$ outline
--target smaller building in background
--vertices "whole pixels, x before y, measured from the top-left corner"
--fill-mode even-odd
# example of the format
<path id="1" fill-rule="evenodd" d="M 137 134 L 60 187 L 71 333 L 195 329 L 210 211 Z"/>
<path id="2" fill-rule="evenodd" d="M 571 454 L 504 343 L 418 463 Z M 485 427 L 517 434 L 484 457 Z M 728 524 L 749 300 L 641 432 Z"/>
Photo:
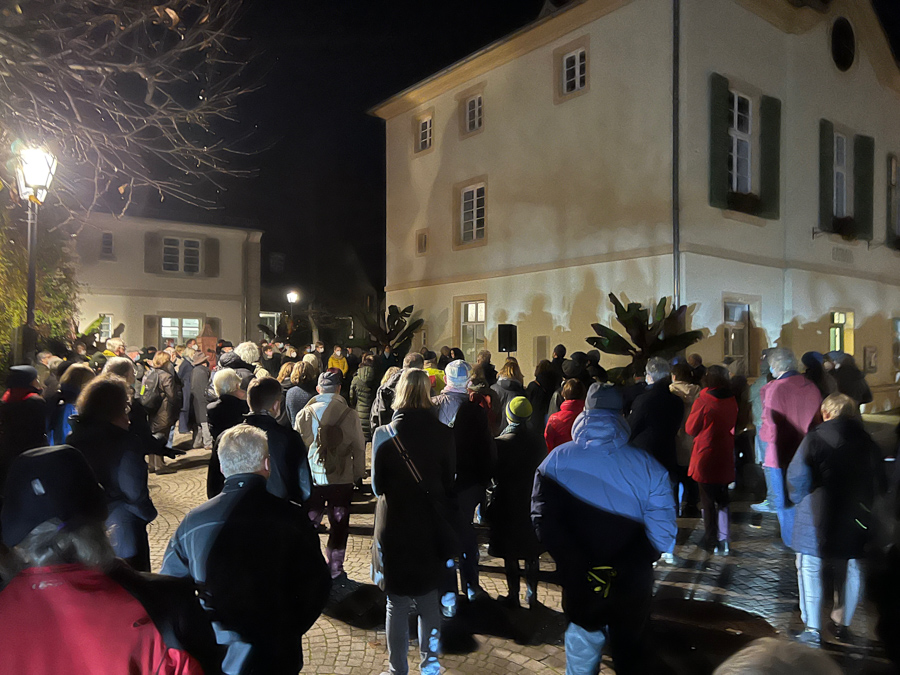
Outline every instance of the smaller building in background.
<path id="1" fill-rule="evenodd" d="M 254 337 L 259 315 L 260 281 L 260 240 L 263 233 L 259 230 L 129 217 L 118 218 L 104 214 L 94 214 L 78 237 L 76 247 L 79 258 L 77 280 L 83 285 L 79 326 L 82 330 L 99 316 L 103 317 L 101 339 L 107 339 L 119 324 L 125 324 L 123 339 L 130 345 L 162 347 L 169 339 L 178 345 L 198 336 L 207 324 L 218 337 L 237 342 Z"/>

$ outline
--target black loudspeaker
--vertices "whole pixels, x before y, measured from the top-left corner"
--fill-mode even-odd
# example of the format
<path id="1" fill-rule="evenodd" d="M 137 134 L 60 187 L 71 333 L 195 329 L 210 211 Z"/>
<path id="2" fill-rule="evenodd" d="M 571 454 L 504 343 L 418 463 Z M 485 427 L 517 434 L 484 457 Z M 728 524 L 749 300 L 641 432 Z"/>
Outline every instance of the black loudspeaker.
<path id="1" fill-rule="evenodd" d="M 517 326 L 512 324 L 498 324 L 498 350 L 501 352 L 517 352 Z"/>

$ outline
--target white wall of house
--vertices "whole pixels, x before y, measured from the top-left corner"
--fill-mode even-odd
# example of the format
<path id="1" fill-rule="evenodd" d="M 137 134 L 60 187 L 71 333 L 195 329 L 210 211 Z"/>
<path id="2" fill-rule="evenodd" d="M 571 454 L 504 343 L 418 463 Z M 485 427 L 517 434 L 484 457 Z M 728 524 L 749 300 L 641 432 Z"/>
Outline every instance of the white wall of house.
<path id="1" fill-rule="evenodd" d="M 496 324 L 518 324 L 520 361 L 526 370 L 558 341 L 586 351 L 591 322 L 611 320 L 610 290 L 646 304 L 671 293 L 671 4 L 665 0 L 587 0 L 502 42 L 390 100 L 375 111 L 387 121 L 387 302 L 400 305 L 415 304 L 426 320 L 425 338 L 431 348 L 456 343 L 460 298 L 484 297 L 487 306 L 486 347 L 497 350 Z M 879 409 L 898 404 L 898 369 L 892 361 L 895 337 L 894 319 L 900 317 L 900 254 L 883 245 L 887 225 L 887 153 L 900 153 L 900 76 L 876 17 L 867 3 L 833 0 L 827 13 L 795 8 L 782 0 L 696 0 L 682 4 L 681 100 L 681 147 L 682 299 L 689 307 L 690 326 L 708 335 L 695 349 L 710 363 L 724 357 L 724 302 L 749 305 L 751 364 L 760 349 L 778 344 L 797 351 L 828 351 L 832 311 L 853 311 L 854 355 L 861 366 L 865 347 L 878 349 L 878 369 L 868 375 Z M 710 73 L 718 73 L 757 103 L 763 94 L 781 101 L 780 216 L 769 220 L 710 206 Z M 875 139 L 874 236 L 871 244 L 813 231 L 819 224 L 819 119 Z M 460 212 L 454 191 L 474 180 L 487 184 L 486 241 L 468 246 L 453 245 Z M 561 103 L 553 94 L 557 50 L 580 43 L 588 48 L 589 86 L 585 92 Z M 838 16 L 849 18 L 857 37 L 856 63 L 844 74 L 832 63 L 830 29 Z M 484 93 L 484 129 L 470 136 L 460 134 L 460 101 L 476 89 Z M 415 122 L 422 114 L 433 114 L 433 148 L 414 152 Z M 417 233 L 427 232 L 427 252 L 417 254 Z"/>
<path id="2" fill-rule="evenodd" d="M 80 328 L 84 328 L 101 314 L 111 315 L 112 328 L 121 323 L 125 324 L 124 340 L 130 345 L 160 345 L 161 318 L 199 318 L 202 326 L 209 321 L 221 337 L 234 341 L 243 340 L 258 322 L 259 300 L 259 231 L 129 217 L 118 219 L 103 214 L 93 216 L 77 239 L 79 266 L 76 279 L 83 285 L 80 309 Z M 201 241 L 199 270 L 195 272 L 167 271 L 162 266 L 163 239 L 171 237 Z M 104 233 L 112 234 L 112 255 L 104 255 Z"/>

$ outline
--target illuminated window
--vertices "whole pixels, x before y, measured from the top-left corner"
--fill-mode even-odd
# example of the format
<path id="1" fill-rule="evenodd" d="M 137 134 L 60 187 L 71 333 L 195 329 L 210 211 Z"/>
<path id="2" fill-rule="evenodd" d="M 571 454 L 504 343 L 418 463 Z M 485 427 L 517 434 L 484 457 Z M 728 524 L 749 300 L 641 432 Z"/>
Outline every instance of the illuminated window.
<path id="1" fill-rule="evenodd" d="M 474 363 L 478 352 L 485 348 L 486 301 L 461 302 L 460 309 L 460 336 L 461 348 L 468 362 Z"/>
<path id="2" fill-rule="evenodd" d="M 852 355 L 854 352 L 854 313 L 847 311 L 835 311 L 831 313 L 831 326 L 829 332 L 829 345 L 830 351 L 841 351 Z"/>
<path id="3" fill-rule="evenodd" d="M 752 136 L 752 107 L 750 98 L 730 90 L 729 95 L 729 133 L 731 142 L 728 161 L 730 190 L 736 193 L 749 194 L 752 187 L 751 183 L 752 169 L 751 158 Z"/>
<path id="4" fill-rule="evenodd" d="M 182 272 L 188 274 L 196 274 L 200 273 L 201 245 L 200 240 L 163 237 L 162 257 L 162 270 L 172 272 Z"/>
<path id="5" fill-rule="evenodd" d="M 737 374 L 748 375 L 749 351 L 750 308 L 748 304 L 733 302 L 724 302 L 724 356 L 726 361 L 730 363 L 736 362 L 737 366 L 733 369 Z"/>
<path id="6" fill-rule="evenodd" d="M 160 321 L 160 336 L 162 345 L 169 339 L 175 340 L 175 344 L 184 344 L 187 340 L 199 337 L 202 320 L 199 318 L 164 317 Z"/>
<path id="7" fill-rule="evenodd" d="M 563 94 L 568 94 L 585 89 L 587 81 L 587 56 L 585 48 L 580 48 L 564 55 L 562 62 L 562 84 Z"/>
<path id="8" fill-rule="evenodd" d="M 460 232 L 460 242 L 468 243 L 484 239 L 485 233 L 485 184 L 477 184 L 463 188 L 461 195 Z"/>
<path id="9" fill-rule="evenodd" d="M 101 314 L 102 319 L 99 331 L 99 341 L 104 342 L 112 337 L 112 314 Z"/>

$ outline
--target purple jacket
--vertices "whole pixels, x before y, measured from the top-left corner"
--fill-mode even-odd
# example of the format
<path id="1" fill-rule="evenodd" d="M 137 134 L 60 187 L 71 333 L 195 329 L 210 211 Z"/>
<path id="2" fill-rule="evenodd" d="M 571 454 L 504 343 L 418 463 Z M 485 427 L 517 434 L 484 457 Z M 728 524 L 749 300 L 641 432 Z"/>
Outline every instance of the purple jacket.
<path id="1" fill-rule="evenodd" d="M 821 422 L 820 407 L 822 400 L 821 395 L 816 385 L 801 375 L 791 371 L 765 385 L 761 390 L 761 396 L 763 409 L 760 439 L 768 444 L 764 463 L 766 467 L 787 469 L 797 449 L 809 430 Z"/>

